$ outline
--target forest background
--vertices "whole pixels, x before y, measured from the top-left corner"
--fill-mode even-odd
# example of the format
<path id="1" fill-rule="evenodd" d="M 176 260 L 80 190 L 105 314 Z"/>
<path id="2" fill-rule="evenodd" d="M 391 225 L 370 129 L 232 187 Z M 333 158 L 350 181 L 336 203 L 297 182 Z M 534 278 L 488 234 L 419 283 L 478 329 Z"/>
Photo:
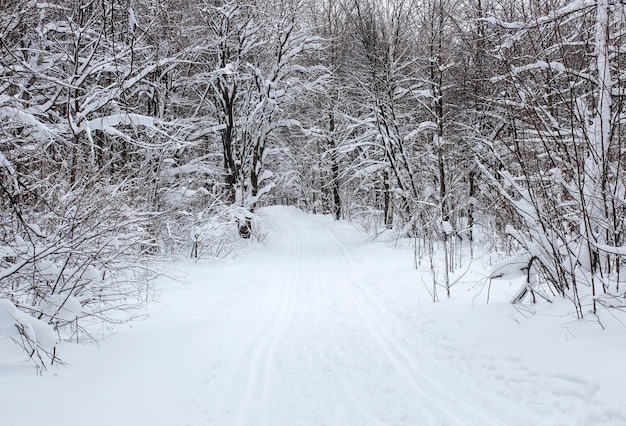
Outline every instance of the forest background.
<path id="1" fill-rule="evenodd" d="M 446 262 L 441 274 L 433 275 L 432 300 L 451 293 L 453 272 L 478 250 L 507 258 L 494 266 L 490 278 L 524 276 L 527 284 L 515 298 L 570 299 L 577 318 L 626 307 L 624 279 L 626 183 L 624 157 L 626 129 L 626 4 L 619 0 L 544 1 L 482 0 L 180 1 L 62 0 L 54 1 L 0 1 L 0 331 L 20 344 L 41 367 L 56 360 L 55 341 L 89 339 L 91 323 L 127 321 L 137 303 L 150 299 L 150 270 L 143 258 L 183 256 L 226 256 L 237 238 L 262 238 L 254 210 L 265 205 L 284 204 L 357 222 L 374 235 L 383 232 L 414 241 L 415 262 L 432 262 L 435 254 Z"/>

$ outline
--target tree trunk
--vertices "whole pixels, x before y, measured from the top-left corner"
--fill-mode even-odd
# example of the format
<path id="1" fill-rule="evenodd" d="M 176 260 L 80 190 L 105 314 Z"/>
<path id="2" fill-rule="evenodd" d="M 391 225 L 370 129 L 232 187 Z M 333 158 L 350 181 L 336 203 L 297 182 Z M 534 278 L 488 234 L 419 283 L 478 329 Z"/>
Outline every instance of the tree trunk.
<path id="1" fill-rule="evenodd" d="M 335 129 L 335 120 L 334 113 L 331 113 L 329 119 L 329 128 L 330 136 L 328 140 L 329 142 L 329 147 L 331 151 L 331 163 L 332 181 L 333 203 L 334 201 L 333 211 L 335 219 L 338 220 L 341 218 L 342 212 L 340 192 L 339 174 L 338 153 L 336 152 Z"/>

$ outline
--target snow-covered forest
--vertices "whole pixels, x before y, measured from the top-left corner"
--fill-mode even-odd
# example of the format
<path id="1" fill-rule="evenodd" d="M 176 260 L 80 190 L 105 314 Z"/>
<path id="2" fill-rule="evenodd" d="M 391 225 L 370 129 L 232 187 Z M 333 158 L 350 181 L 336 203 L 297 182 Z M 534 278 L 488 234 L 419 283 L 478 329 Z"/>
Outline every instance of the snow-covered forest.
<path id="1" fill-rule="evenodd" d="M 574 320 L 626 308 L 626 228 L 626 4 L 621 0 L 321 0 L 159 0 L 26 0 L 0 3 L 0 332 L 24 348 L 41 369 L 57 362 L 56 341 L 89 339 L 92 324 L 125 322 L 134 315 L 134 307 L 152 298 L 149 282 L 155 273 L 146 260 L 227 256 L 238 239 L 264 239 L 256 212 L 265 205 L 289 205 L 356 223 L 373 236 L 381 233 L 412 241 L 415 263 L 444 262 L 428 287 L 433 302 L 454 295 L 454 273 L 479 253 L 490 253 L 497 259 L 489 278 L 523 276 L 526 283 L 512 301 L 564 299 L 572 303 Z"/>

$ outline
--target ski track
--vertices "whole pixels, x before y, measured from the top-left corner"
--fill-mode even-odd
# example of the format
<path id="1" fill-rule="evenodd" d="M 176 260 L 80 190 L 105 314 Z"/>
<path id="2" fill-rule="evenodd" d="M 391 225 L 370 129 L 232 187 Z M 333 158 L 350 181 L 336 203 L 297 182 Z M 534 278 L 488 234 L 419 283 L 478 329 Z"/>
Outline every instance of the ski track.
<path id="1" fill-rule="evenodd" d="M 277 345 L 282 338 L 294 315 L 295 303 L 295 286 L 301 282 L 301 244 L 298 238 L 291 236 L 290 245 L 292 257 L 298 260 L 294 266 L 283 261 L 280 269 L 291 271 L 282 279 L 283 283 L 274 294 L 278 303 L 276 320 L 267 335 L 263 336 L 262 341 L 256 344 L 251 362 L 243 401 L 236 425 L 256 424 L 267 425 L 268 413 L 267 413 L 271 380 Z M 258 405 L 259 416 L 255 415 L 254 405 Z M 259 403 L 255 404 L 254 396 L 259 397 Z"/>
<path id="2" fill-rule="evenodd" d="M 257 266 L 248 272 L 258 289 L 240 305 L 241 320 L 232 323 L 221 349 L 207 355 L 195 399 L 186 406 L 184 424 L 190 426 L 219 425 L 478 425 L 539 424 L 564 424 L 557 414 L 577 405 L 584 411 L 585 401 L 594 391 L 589 385 L 566 377 L 535 378 L 516 359 L 494 360 L 454 346 L 418 313 L 407 315 L 379 294 L 381 290 L 371 285 L 366 274 L 376 268 L 353 256 L 352 242 L 344 242 L 324 218 L 313 219 L 293 209 L 274 209 L 268 214 L 273 226 L 272 240 L 255 261 Z M 533 391 L 549 395 L 548 402 L 565 397 L 564 405 L 555 412 L 553 407 L 533 405 Z M 485 374 L 495 376 L 502 384 L 496 396 L 491 388 L 486 395 L 479 390 Z M 574 424 L 587 424 L 607 413 L 602 410 L 578 417 Z M 523 406 L 516 403 L 516 392 L 523 392 Z M 464 389 L 456 383 L 473 383 L 474 389 Z M 538 411 L 515 416 L 529 407 Z"/>
<path id="3" fill-rule="evenodd" d="M 323 227 L 330 241 L 342 258 L 346 266 L 343 270 L 349 272 L 346 277 L 349 286 L 346 292 L 368 324 L 368 328 L 377 342 L 385 351 L 391 362 L 400 370 L 407 383 L 421 395 L 423 399 L 434 405 L 441 407 L 445 411 L 441 414 L 448 416 L 451 421 L 445 423 L 463 425 L 467 424 L 496 425 L 504 424 L 486 413 L 465 402 L 462 395 L 458 395 L 450 388 L 445 388 L 428 375 L 418 364 L 414 354 L 410 354 L 383 323 L 389 316 L 378 305 L 373 297 L 361 283 L 359 275 L 354 273 L 355 263 L 349 251 L 328 228 Z"/>

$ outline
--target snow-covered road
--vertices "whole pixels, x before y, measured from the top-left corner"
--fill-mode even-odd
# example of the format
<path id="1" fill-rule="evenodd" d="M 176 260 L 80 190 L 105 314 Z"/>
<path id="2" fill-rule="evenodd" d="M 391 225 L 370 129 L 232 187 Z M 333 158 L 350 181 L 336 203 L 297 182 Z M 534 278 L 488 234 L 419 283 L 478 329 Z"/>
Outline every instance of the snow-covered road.
<path id="1" fill-rule="evenodd" d="M 586 375 L 575 375 L 564 359 L 577 360 L 572 346 L 560 347 L 548 332 L 540 331 L 541 323 L 524 328 L 509 320 L 511 308 L 507 303 L 485 305 L 474 311 L 450 303 L 434 305 L 428 302 L 418 271 L 412 270 L 408 252 L 367 243 L 363 235 L 346 223 L 336 223 L 330 217 L 307 215 L 293 208 L 274 207 L 263 210 L 269 233 L 265 242 L 236 259 L 175 265 L 173 269 L 184 269 L 184 281 L 162 280 L 160 302 L 152 306 L 151 318 L 122 328 L 99 347 L 66 345 L 62 348 L 71 367 L 40 377 L 0 362 L 0 426 L 72 425 L 161 426 L 250 425 L 286 426 L 299 425 L 626 425 L 626 406 L 615 399 L 606 404 L 601 400 L 615 393 L 624 364 L 615 367 L 617 373 L 595 382 L 588 377 L 600 377 L 602 370 L 592 365 Z M 608 363 L 621 359 L 624 331 L 619 331 L 602 341 L 610 348 L 597 353 L 582 352 L 583 356 L 602 356 Z M 560 357 L 557 367 L 543 363 L 554 353 Z M 527 343 L 538 344 L 527 353 L 522 350 Z"/>

